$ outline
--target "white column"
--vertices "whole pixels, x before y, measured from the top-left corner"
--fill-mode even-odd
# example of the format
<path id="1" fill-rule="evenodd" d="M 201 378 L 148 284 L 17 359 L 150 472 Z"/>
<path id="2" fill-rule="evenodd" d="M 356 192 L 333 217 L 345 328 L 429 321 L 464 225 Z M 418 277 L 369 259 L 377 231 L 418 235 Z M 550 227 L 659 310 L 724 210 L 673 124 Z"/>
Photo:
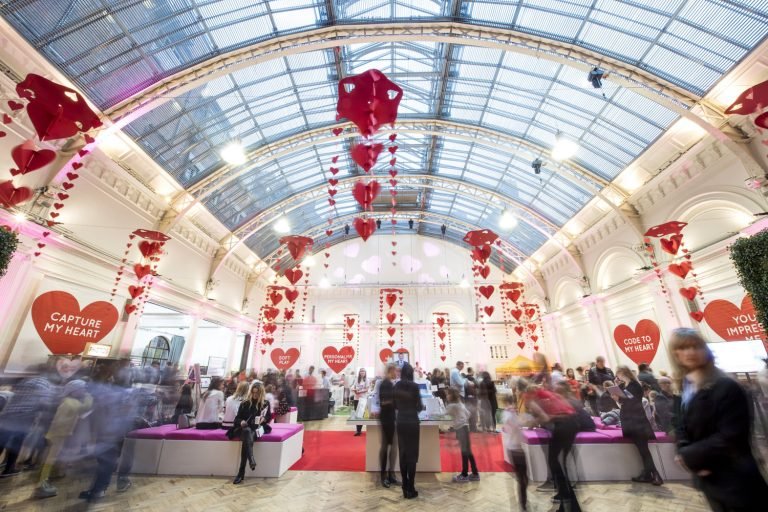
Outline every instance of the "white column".
<path id="1" fill-rule="evenodd" d="M 593 334 L 598 337 L 603 348 L 604 356 L 610 365 L 615 365 L 617 360 L 614 345 L 612 338 L 612 333 L 610 333 L 605 310 L 602 298 L 597 296 L 588 296 L 579 301 L 582 306 L 587 310 L 592 328 Z"/>
<path id="2" fill-rule="evenodd" d="M 227 360 L 226 367 L 229 371 L 235 370 L 239 370 L 239 354 L 235 354 L 236 350 L 236 345 L 237 331 L 233 329 L 230 329 L 229 344 L 227 356 Z"/>
<path id="3" fill-rule="evenodd" d="M 560 362 L 562 366 L 566 364 L 562 359 L 563 350 L 561 346 L 561 342 L 559 328 L 559 323 L 554 313 L 541 316 L 544 340 L 547 344 L 544 348 L 549 357 L 551 362 Z"/>
<path id="4" fill-rule="evenodd" d="M 192 356 L 194 351 L 197 334 L 199 320 L 197 316 L 193 316 L 191 325 L 186 338 L 182 355 L 180 359 L 182 361 L 183 369 L 187 372 L 190 365 L 193 364 Z"/>

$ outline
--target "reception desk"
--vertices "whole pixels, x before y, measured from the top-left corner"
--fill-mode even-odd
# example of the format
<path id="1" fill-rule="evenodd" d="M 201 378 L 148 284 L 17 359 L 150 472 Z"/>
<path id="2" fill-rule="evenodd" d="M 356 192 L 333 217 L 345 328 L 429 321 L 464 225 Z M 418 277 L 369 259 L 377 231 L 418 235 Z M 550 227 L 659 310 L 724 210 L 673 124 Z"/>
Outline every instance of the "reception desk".
<path id="1" fill-rule="evenodd" d="M 450 426 L 451 420 L 444 419 L 429 419 L 420 422 L 419 457 L 417 468 L 417 472 L 441 472 L 440 445 L 439 430 L 440 426 Z M 366 471 L 379 472 L 380 468 L 379 454 L 381 446 L 381 429 L 380 422 L 376 419 L 363 420 L 351 418 L 346 421 L 350 425 L 364 425 L 366 429 Z M 395 436 L 393 449 L 397 452 L 397 437 Z M 399 457 L 396 456 L 395 467 L 399 467 Z"/>
<path id="2" fill-rule="evenodd" d="M 296 402 L 298 410 L 298 421 L 322 420 L 328 417 L 329 410 L 330 390 L 322 388 L 313 389 L 299 390 L 297 394 Z"/>

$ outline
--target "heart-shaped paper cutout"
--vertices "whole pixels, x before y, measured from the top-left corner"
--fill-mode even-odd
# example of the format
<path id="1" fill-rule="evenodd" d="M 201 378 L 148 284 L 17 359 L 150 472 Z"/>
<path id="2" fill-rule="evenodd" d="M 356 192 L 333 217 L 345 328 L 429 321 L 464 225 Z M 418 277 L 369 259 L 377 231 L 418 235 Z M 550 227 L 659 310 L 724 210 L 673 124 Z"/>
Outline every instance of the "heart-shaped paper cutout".
<path id="1" fill-rule="evenodd" d="M 704 318 L 704 313 L 701 311 L 690 312 L 691 319 L 692 317 L 695 321 L 700 323 Z"/>
<path id="2" fill-rule="evenodd" d="M 490 298 L 493 294 L 495 290 L 495 287 L 491 285 L 486 285 L 488 286 L 480 286 L 478 289 L 479 293 L 487 299 L 491 299 Z"/>
<path id="3" fill-rule="evenodd" d="M 285 297 L 290 303 L 294 303 L 295 301 L 299 296 L 299 291 L 295 289 L 287 289 L 289 290 L 285 290 Z"/>
<path id="4" fill-rule="evenodd" d="M 276 306 L 282 301 L 283 297 L 278 291 L 273 290 L 268 296 L 273 305 Z"/>
<path id="5" fill-rule="evenodd" d="M 397 317 L 397 314 L 391 312 L 386 314 L 386 318 L 390 324 L 394 323 Z"/>
<path id="6" fill-rule="evenodd" d="M 622 351 L 636 364 L 644 363 L 651 364 L 658 350 L 660 339 L 660 331 L 658 325 L 651 320 L 643 319 L 638 322 L 634 330 L 630 327 L 624 324 L 617 326 L 614 330 L 614 340 Z"/>
<path id="7" fill-rule="evenodd" d="M 517 342 L 517 344 L 520 349 L 523 349 L 525 347 L 525 343 L 524 341 L 521 341 Z"/>
<path id="8" fill-rule="evenodd" d="M 679 289 L 679 293 L 689 301 L 693 301 L 697 295 L 698 291 L 696 287 L 684 287 Z"/>
<path id="9" fill-rule="evenodd" d="M 672 273 L 683 279 L 685 278 L 692 268 L 692 264 L 689 261 L 685 261 L 679 264 L 670 264 L 667 269 Z"/>
<path id="10" fill-rule="evenodd" d="M 442 340 L 444 340 L 446 333 L 443 331 L 439 331 L 437 334 L 438 337 Z"/>
<path id="11" fill-rule="evenodd" d="M 492 306 L 485 306 L 484 309 L 484 311 L 488 317 L 492 316 L 494 311 L 494 307 Z"/>
<path id="12" fill-rule="evenodd" d="M 374 201 L 378 197 L 380 190 L 380 185 L 378 181 L 372 180 L 365 184 L 361 179 L 354 184 L 352 191 L 353 198 L 357 201 L 363 210 L 370 210 Z"/>
<path id="13" fill-rule="evenodd" d="M 31 313 L 34 326 L 43 342 L 53 354 L 79 354 L 83 352 L 87 343 L 97 343 L 109 334 L 117 323 L 119 316 L 117 309 L 109 302 L 101 301 L 93 302 L 81 310 L 77 299 L 69 293 L 62 291 L 49 291 L 36 298 L 32 304 Z"/>
<path id="14" fill-rule="evenodd" d="M 395 344 L 395 340 L 391 339 L 387 342 L 389 346 L 389 347 L 393 347 Z"/>
<path id="15" fill-rule="evenodd" d="M 524 331 L 524 327 L 519 325 L 517 326 L 515 326 L 514 331 L 521 337 Z"/>
<path id="16" fill-rule="evenodd" d="M 134 299 L 141 295 L 144 291 L 146 287 L 140 286 L 134 286 L 132 285 L 128 287 L 129 295 Z"/>
<path id="17" fill-rule="evenodd" d="M 393 355 L 393 351 L 389 348 L 385 348 L 379 352 L 379 357 L 382 363 L 386 363 L 391 356 Z"/>
<path id="18" fill-rule="evenodd" d="M 43 168 L 52 162 L 56 157 L 56 152 L 48 149 L 38 149 L 33 140 L 27 140 L 21 144 L 14 147 L 11 151 L 11 155 L 19 170 L 23 174 Z"/>
<path id="19" fill-rule="evenodd" d="M 439 346 L 440 350 L 443 351 L 445 350 L 446 346 L 444 343 L 441 343 Z"/>
<path id="20" fill-rule="evenodd" d="M 660 240 L 661 249 L 670 254 L 675 255 L 677 254 L 681 245 L 683 237 L 682 233 L 670 236 L 668 239 L 663 238 Z"/>
<path id="21" fill-rule="evenodd" d="M 151 269 L 149 265 L 144 265 L 136 264 L 133 268 L 138 280 L 141 281 L 145 277 L 151 274 Z"/>
<path id="22" fill-rule="evenodd" d="M 268 323 L 270 324 L 264 324 L 263 329 L 265 333 L 270 334 L 274 334 L 277 328 L 277 324 Z"/>
<path id="23" fill-rule="evenodd" d="M 397 299 L 397 295 L 393 293 L 386 294 L 385 301 L 391 309 L 394 305 Z"/>
<path id="24" fill-rule="evenodd" d="M 298 268 L 289 269 L 284 272 L 285 276 L 292 285 L 294 285 L 302 278 L 304 274 L 302 270 Z"/>
<path id="25" fill-rule="evenodd" d="M 350 155 L 355 163 L 362 167 L 367 174 L 376 163 L 380 154 L 383 149 L 383 145 L 377 143 L 375 144 L 357 144 L 351 148 Z"/>
<path id="26" fill-rule="evenodd" d="M 338 349 L 332 346 L 325 347 L 322 352 L 322 357 L 330 369 L 336 373 L 340 373 L 351 363 L 355 356 L 355 352 L 352 346 L 347 345 Z"/>
<path id="27" fill-rule="evenodd" d="M 300 356 L 299 350 L 295 348 L 290 348 L 284 352 L 281 348 L 276 348 L 271 351 L 270 356 L 273 363 L 278 370 L 287 370 L 297 362 Z"/>
<path id="28" fill-rule="evenodd" d="M 485 279 L 487 279 L 490 274 L 491 269 L 490 266 L 488 266 L 486 265 L 479 270 L 479 274 Z"/>
<path id="29" fill-rule="evenodd" d="M 513 309 L 515 310 L 511 310 L 510 312 L 514 318 L 518 321 L 519 321 L 523 313 L 523 310 L 519 309 Z"/>
<path id="30" fill-rule="evenodd" d="M 285 309 L 283 312 L 284 317 L 285 321 L 291 321 L 294 317 L 295 312 L 294 311 L 289 309 Z"/>
<path id="31" fill-rule="evenodd" d="M 32 197 L 33 193 L 31 189 L 27 187 L 14 187 L 12 181 L 7 181 L 0 183 L 0 205 L 1 205 L 7 208 L 11 208 L 23 203 L 30 199 Z"/>
<path id="32" fill-rule="evenodd" d="M 376 228 L 376 224 L 374 218 L 366 219 L 360 218 L 356 218 L 353 222 L 353 226 L 358 235 L 362 238 L 364 242 L 375 232 Z"/>
<path id="33" fill-rule="evenodd" d="M 436 320 L 437 325 L 441 328 L 444 326 L 445 322 L 445 318 L 443 317 L 437 317 Z"/>
<path id="34" fill-rule="evenodd" d="M 348 328 L 352 328 L 354 326 L 356 319 L 353 317 L 348 317 L 347 316 L 346 321 Z"/>
<path id="35" fill-rule="evenodd" d="M 396 331 L 397 330 L 393 327 L 391 326 L 386 329 L 387 332 L 390 337 L 393 337 Z"/>

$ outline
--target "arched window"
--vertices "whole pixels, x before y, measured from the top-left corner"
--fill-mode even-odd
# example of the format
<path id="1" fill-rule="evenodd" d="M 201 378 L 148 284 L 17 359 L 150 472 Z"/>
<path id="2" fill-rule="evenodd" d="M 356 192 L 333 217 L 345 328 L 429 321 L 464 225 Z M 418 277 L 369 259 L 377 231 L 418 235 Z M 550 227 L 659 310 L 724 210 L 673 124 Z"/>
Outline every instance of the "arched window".
<path id="1" fill-rule="evenodd" d="M 168 339 L 163 336 L 157 336 L 152 338 L 145 348 L 142 356 L 141 367 L 152 365 L 151 364 L 156 361 L 163 367 L 170 357 L 170 347 Z"/>

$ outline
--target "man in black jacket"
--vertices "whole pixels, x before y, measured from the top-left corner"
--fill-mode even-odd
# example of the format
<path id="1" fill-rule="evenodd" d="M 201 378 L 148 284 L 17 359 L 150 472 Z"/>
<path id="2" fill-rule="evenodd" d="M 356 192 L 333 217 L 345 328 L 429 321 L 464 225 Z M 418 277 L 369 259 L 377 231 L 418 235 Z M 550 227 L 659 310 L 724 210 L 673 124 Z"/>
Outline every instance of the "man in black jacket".
<path id="1" fill-rule="evenodd" d="M 605 358 L 601 356 L 598 356 L 595 361 L 595 367 L 589 369 L 588 374 L 588 381 L 591 386 L 589 387 L 595 386 L 587 394 L 586 398 L 592 410 L 593 414 L 598 415 L 598 390 L 602 391 L 604 382 L 615 380 L 614 374 L 611 369 L 605 366 Z"/>

